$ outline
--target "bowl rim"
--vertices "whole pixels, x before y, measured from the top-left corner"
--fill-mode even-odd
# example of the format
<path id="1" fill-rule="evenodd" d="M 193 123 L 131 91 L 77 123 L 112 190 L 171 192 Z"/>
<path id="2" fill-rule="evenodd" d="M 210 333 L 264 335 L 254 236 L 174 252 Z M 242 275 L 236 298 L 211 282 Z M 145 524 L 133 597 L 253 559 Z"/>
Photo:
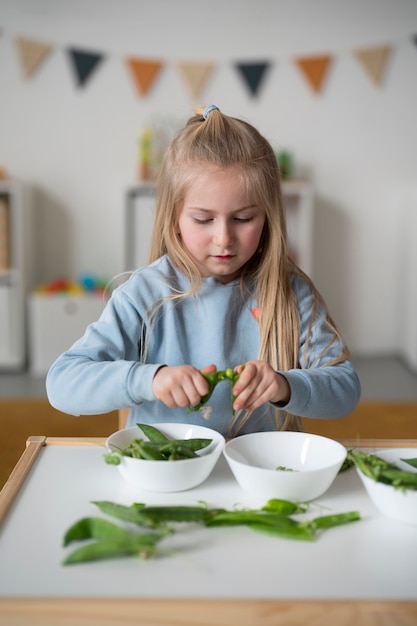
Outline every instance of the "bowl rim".
<path id="1" fill-rule="evenodd" d="M 273 431 L 259 431 L 251 433 L 246 433 L 235 438 L 227 441 L 223 449 L 223 454 L 228 462 L 230 461 L 239 466 L 262 472 L 274 473 L 281 478 L 303 474 L 312 474 L 332 469 L 339 464 L 339 461 L 330 463 L 314 469 L 300 470 L 293 472 L 278 472 L 272 468 L 261 467 L 261 466 L 243 462 L 233 458 L 230 456 L 229 449 L 231 446 L 237 439 L 251 437 L 261 434 L 271 434 L 291 436 L 295 435 L 297 437 L 302 435 L 314 438 L 316 440 L 320 439 L 325 440 L 337 445 L 337 447 L 345 451 L 344 459 L 340 460 L 340 466 L 347 455 L 347 450 L 344 445 L 339 442 L 338 441 L 328 437 L 312 433 L 296 431 Z"/>
<path id="2" fill-rule="evenodd" d="M 176 466 L 186 463 L 192 463 L 208 457 L 217 452 L 219 447 L 223 450 L 226 441 L 224 436 L 220 432 L 205 426 L 197 424 L 192 424 L 180 422 L 165 422 L 163 423 L 157 423 L 160 427 L 174 425 L 203 428 L 213 433 L 217 436 L 217 440 L 213 437 L 212 443 L 207 447 L 202 449 L 200 454 L 197 453 L 197 457 L 181 459 L 175 460 Z M 110 443 L 110 439 L 117 435 L 131 431 L 137 431 L 138 435 L 140 435 L 140 428 L 137 426 L 131 426 L 129 427 L 120 429 L 111 434 L 106 438 L 105 445 L 110 452 L 117 452 L 117 449 Z M 162 463 L 167 464 L 167 460 L 147 459 L 137 459 L 129 456 L 121 455 L 121 462 L 129 463 L 132 461 L 146 462 L 148 467 L 152 464 L 158 464 Z M 147 441 L 149 440 L 143 432 L 143 437 L 132 437 L 135 438 L 143 438 Z"/>

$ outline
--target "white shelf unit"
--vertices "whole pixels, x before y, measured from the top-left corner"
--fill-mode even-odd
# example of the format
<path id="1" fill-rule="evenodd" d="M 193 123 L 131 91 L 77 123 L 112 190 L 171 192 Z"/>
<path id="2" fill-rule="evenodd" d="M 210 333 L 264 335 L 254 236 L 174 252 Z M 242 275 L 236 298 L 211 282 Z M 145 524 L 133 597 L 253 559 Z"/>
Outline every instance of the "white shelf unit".
<path id="1" fill-rule="evenodd" d="M 313 267 L 313 213 L 314 201 L 312 185 L 308 182 L 303 180 L 289 180 L 282 183 L 283 200 L 287 216 L 287 224 L 290 247 L 295 260 L 308 275 L 312 277 Z M 153 225 L 155 204 L 154 193 L 154 188 L 152 184 L 144 184 L 132 187 L 127 191 L 125 222 L 125 270 L 130 271 L 147 264 Z"/>
<path id="2" fill-rule="evenodd" d="M 26 364 L 26 327 L 25 298 L 29 274 L 32 269 L 29 264 L 29 238 L 31 234 L 27 217 L 27 190 L 19 183 L 12 181 L 0 181 L 0 329 L 0 370 L 7 371 L 14 371 L 23 369 Z"/>

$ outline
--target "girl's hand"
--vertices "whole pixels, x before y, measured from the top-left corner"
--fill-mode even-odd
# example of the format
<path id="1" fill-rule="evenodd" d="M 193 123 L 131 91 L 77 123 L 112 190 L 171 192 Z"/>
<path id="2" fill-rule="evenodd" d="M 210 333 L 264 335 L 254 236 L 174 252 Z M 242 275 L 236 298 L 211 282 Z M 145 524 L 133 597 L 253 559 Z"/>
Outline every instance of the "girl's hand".
<path id="1" fill-rule="evenodd" d="M 289 385 L 285 377 L 278 373 L 267 363 L 263 361 L 255 360 L 235 368 L 235 371 L 241 375 L 231 391 L 236 398 L 233 405 L 234 410 L 245 410 L 252 411 L 266 402 L 282 402 L 285 404 L 289 402 L 291 393 Z"/>
<path id="2" fill-rule="evenodd" d="M 186 407 L 195 405 L 200 401 L 201 397 L 208 393 L 209 389 L 208 383 L 198 369 L 190 365 L 182 365 L 180 366 L 165 366 L 160 368 L 157 372 L 154 377 L 152 386 L 155 397 L 170 408 Z M 216 370 L 215 365 L 210 365 L 201 370 L 201 372 L 208 373 Z"/>

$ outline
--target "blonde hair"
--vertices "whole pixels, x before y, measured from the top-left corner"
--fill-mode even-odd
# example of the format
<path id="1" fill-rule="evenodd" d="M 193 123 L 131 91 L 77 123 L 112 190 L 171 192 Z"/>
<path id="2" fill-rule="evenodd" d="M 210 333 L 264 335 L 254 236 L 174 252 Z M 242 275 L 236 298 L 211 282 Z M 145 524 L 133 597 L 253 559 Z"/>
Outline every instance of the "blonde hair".
<path id="1" fill-rule="evenodd" d="M 240 280 L 242 297 L 249 293 L 251 285 L 256 285 L 255 295 L 257 308 L 260 312 L 258 320 L 261 339 L 258 358 L 268 362 L 274 369 L 283 371 L 305 367 L 313 320 L 319 306 L 324 306 L 327 316 L 327 322 L 333 331 L 332 344 L 340 335 L 328 313 L 323 300 L 308 277 L 289 258 L 285 212 L 282 200 L 279 167 L 271 145 L 253 126 L 242 120 L 225 115 L 218 109 L 211 110 L 206 120 L 203 116 L 204 108 L 198 108 L 166 151 L 157 181 L 157 192 L 156 214 L 150 253 L 150 263 L 166 253 L 175 266 L 189 279 L 190 287 L 186 293 L 173 293 L 171 298 L 176 299 L 196 295 L 201 285 L 201 276 L 196 265 L 181 242 L 178 226 L 178 221 L 185 193 L 195 175 L 196 167 L 208 163 L 222 167 L 239 166 L 242 178 L 254 201 L 265 213 L 265 222 L 258 251 L 242 269 Z M 314 305 L 307 333 L 306 345 L 302 362 L 299 353 L 299 313 L 291 282 L 291 273 L 301 274 L 314 290 Z M 283 430 L 302 430 L 302 418 L 285 413 L 282 424 L 280 409 L 273 409 L 276 428 Z M 342 355 L 329 364 L 334 364 L 347 358 L 349 353 L 346 348 Z M 249 418 L 247 413 L 241 424 Z"/>

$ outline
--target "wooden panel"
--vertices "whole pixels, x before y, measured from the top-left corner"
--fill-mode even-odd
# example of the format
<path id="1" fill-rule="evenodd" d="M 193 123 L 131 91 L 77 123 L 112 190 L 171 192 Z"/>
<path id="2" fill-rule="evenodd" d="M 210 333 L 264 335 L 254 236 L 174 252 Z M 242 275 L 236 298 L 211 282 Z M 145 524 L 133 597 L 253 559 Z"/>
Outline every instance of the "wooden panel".
<path id="1" fill-rule="evenodd" d="M 34 399 L 7 400 L 0 401 L 0 439 L 3 443 L 0 459 L 0 488 L 5 482 L 25 449 L 27 438 L 33 435 L 41 435 L 53 437 L 106 437 L 118 429 L 118 415 L 117 411 L 106 414 L 74 417 L 58 411 L 52 407 L 46 399 Z"/>
<path id="2" fill-rule="evenodd" d="M 417 439 L 417 403 L 379 402 L 361 402 L 353 413 L 345 418 L 330 420 L 304 419 L 304 431 L 337 439 L 347 438 L 352 439 Z"/>
<path id="3" fill-rule="evenodd" d="M 249 601 L 235 600 L 180 600 L 88 599 L 66 600 L 20 599 L 0 600 L 0 616 L 8 626 L 59 626 L 104 626 L 111 626 L 145 624 L 155 626 L 204 626 L 211 623 L 220 626 L 258 626 L 263 624 L 273 626 L 305 626 L 341 625 L 346 626 L 373 626 L 390 625 L 413 626 L 417 623 L 417 602 L 329 601 L 295 601 L 253 600 Z"/>

